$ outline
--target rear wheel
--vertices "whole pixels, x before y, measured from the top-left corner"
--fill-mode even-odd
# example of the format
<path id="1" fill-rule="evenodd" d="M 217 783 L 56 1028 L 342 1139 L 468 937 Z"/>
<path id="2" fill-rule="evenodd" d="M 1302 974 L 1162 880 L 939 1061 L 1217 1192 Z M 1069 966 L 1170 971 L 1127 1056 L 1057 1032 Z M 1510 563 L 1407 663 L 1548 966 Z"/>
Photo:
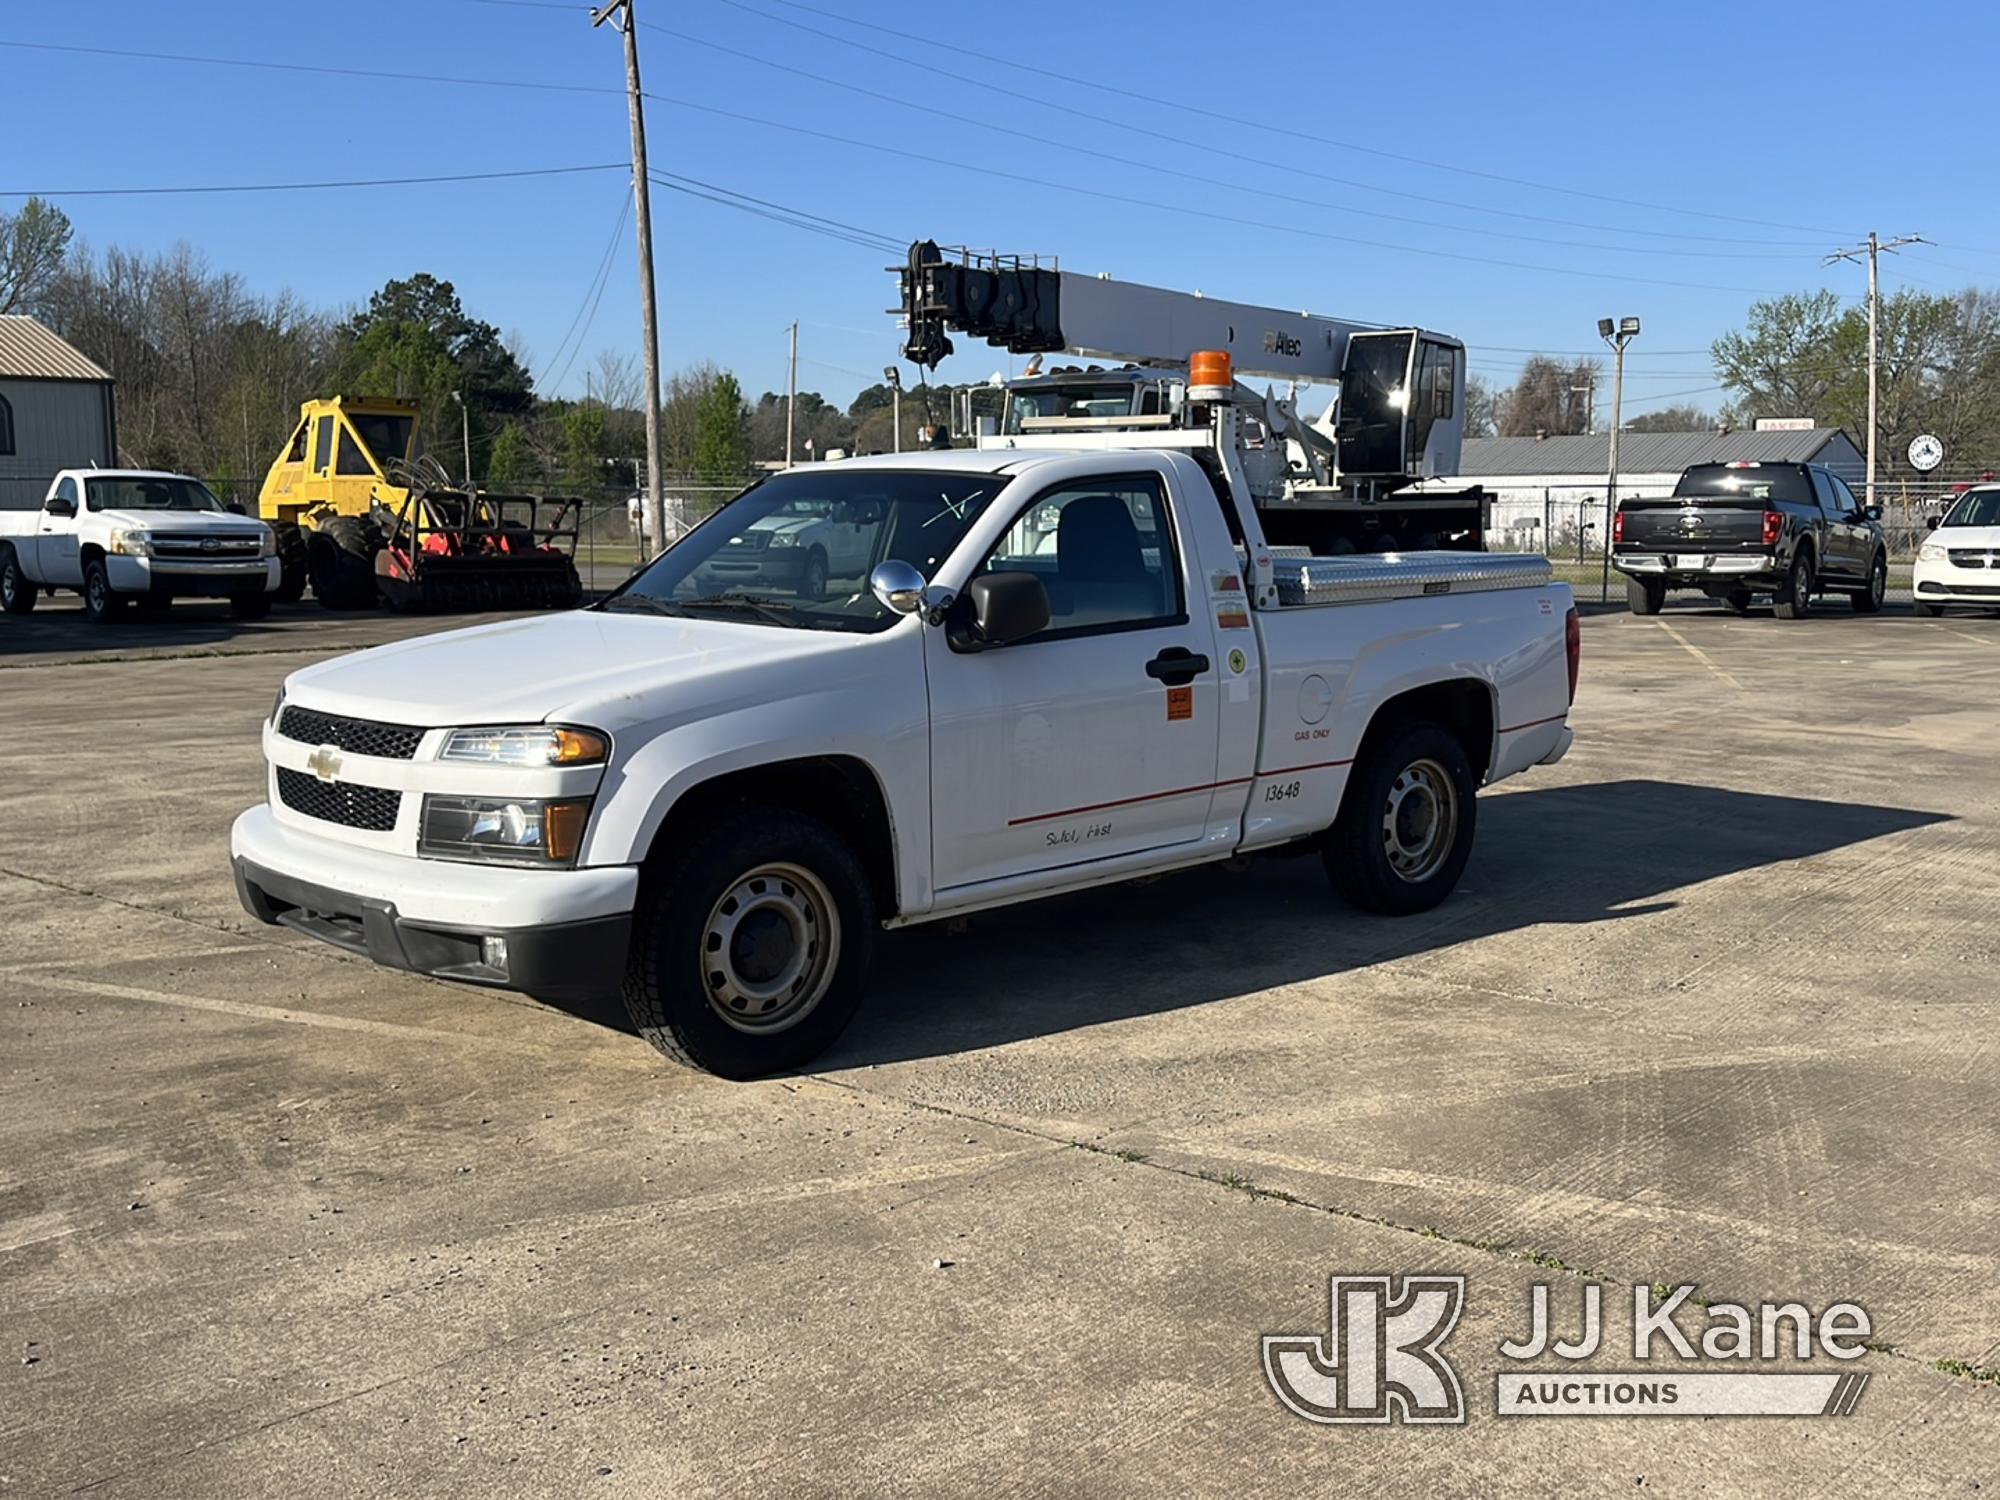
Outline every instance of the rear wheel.
<path id="1" fill-rule="evenodd" d="M 1886 595 L 1886 579 L 1887 571 L 1886 556 L 1878 552 L 1871 566 L 1867 587 L 1850 595 L 1852 603 L 1857 612 L 1871 614 L 1880 612 Z"/>
<path id="2" fill-rule="evenodd" d="M 1665 600 L 1666 590 L 1664 581 L 1628 578 L 1627 587 L 1629 611 L 1635 615 L 1656 615 L 1661 612 Z"/>
<path id="3" fill-rule="evenodd" d="M 323 523 L 308 542 L 308 563 L 315 595 L 327 609 L 344 610 L 374 607 L 377 601 L 374 560 L 383 545 L 379 530 L 368 516 L 333 516 Z"/>
<path id="4" fill-rule="evenodd" d="M 799 1066 L 825 1050 L 848 1025 L 862 997 L 872 946 L 876 913 L 867 874 L 847 844 L 818 819 L 779 809 L 753 808 L 701 833 L 641 898 L 625 985 L 626 1007 L 639 1033 L 670 1058 L 739 1080 Z"/>
<path id="5" fill-rule="evenodd" d="M 1789 620 L 1804 618 L 1810 613 L 1814 576 L 1811 554 L 1802 548 L 1796 553 L 1787 576 L 1787 581 L 1775 597 L 1774 608 L 1777 618 Z"/>
<path id="6" fill-rule="evenodd" d="M 11 615 L 26 615 L 34 608 L 36 600 L 36 587 L 25 575 L 12 548 L 0 549 L 0 609 Z"/>
<path id="7" fill-rule="evenodd" d="M 273 523 L 277 556 L 281 567 L 280 585 L 272 596 L 276 602 L 292 603 L 302 598 L 308 579 L 308 560 L 306 535 L 295 522 L 280 521 Z"/>
<path id="8" fill-rule="evenodd" d="M 111 587 L 106 563 L 102 557 L 92 557 L 85 561 L 83 568 L 83 594 L 86 617 L 93 623 L 107 623 L 121 617 L 127 600 Z"/>
<path id="9" fill-rule="evenodd" d="M 1322 855 L 1337 892 L 1352 905 L 1377 913 L 1406 915 L 1432 909 L 1451 893 L 1471 852 L 1476 818 L 1476 781 L 1462 743 L 1441 725 L 1421 720 L 1398 729 L 1376 744 L 1356 765 Z"/>

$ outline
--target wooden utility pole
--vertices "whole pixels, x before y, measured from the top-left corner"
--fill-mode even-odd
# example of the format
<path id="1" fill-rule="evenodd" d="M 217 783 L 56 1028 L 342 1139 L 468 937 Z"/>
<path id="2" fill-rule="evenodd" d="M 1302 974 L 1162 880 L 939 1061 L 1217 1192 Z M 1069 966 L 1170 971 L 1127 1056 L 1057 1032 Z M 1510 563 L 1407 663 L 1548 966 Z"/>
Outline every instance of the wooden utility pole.
<path id="1" fill-rule="evenodd" d="M 798 324 L 795 320 L 790 326 L 790 349 L 788 367 L 788 384 L 786 418 L 785 464 L 788 469 L 793 465 L 796 394 L 796 376 L 798 341 Z"/>
<path id="2" fill-rule="evenodd" d="M 629 106 L 641 303 L 644 377 L 646 388 L 646 433 L 647 471 L 640 546 L 642 561 L 665 535 L 662 467 L 661 390 L 657 312 L 643 102 L 633 0 L 609 0 L 592 11 L 593 28 L 617 15 L 623 36 Z"/>
<path id="3" fill-rule="evenodd" d="M 1905 245 L 1930 243 L 1918 235 L 1906 235 L 1887 242 L 1880 241 L 1877 233 L 1872 230 L 1864 244 L 1836 251 L 1825 257 L 1824 265 L 1843 260 L 1857 261 L 1865 255 L 1868 269 L 1868 401 L 1865 504 L 1872 507 L 1876 504 L 1877 374 L 1879 339 L 1879 287 L 1878 260 L 1880 251 L 1898 252 Z"/>

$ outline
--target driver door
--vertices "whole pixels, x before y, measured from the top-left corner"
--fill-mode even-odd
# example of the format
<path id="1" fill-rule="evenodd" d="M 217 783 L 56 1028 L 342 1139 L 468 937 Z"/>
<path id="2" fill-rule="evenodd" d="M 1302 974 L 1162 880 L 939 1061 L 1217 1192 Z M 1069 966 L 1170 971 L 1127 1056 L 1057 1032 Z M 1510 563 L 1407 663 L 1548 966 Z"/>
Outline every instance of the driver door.
<path id="1" fill-rule="evenodd" d="M 45 503 L 37 518 L 36 563 L 39 577 L 46 584 L 75 586 L 81 583 L 78 535 L 83 505 L 78 485 L 73 478 L 64 477 L 50 498 L 69 501 L 75 513 L 68 517 L 49 514 Z"/>
<path id="2" fill-rule="evenodd" d="M 1049 591 L 1052 617 L 1046 630 L 1011 644 L 977 651 L 954 645 L 950 628 L 925 631 L 931 718 L 933 873 L 938 892 L 1011 876 L 1199 842 L 1204 835 L 1218 770 L 1220 688 L 1213 618 L 1187 604 L 1205 596 L 1193 587 L 1187 549 L 1177 538 L 1163 478 L 1156 473 L 1116 473 L 1058 484 L 1027 502 L 979 571 L 1035 572 Z"/>

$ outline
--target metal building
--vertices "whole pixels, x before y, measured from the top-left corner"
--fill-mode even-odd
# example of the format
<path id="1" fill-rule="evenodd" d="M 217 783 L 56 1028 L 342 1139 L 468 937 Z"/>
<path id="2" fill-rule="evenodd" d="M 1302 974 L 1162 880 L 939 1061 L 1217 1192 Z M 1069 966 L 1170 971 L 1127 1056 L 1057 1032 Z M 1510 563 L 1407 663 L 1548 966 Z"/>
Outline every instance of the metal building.
<path id="1" fill-rule="evenodd" d="M 22 315 L 0 315 L 0 509 L 34 509 L 40 504 L 56 470 L 93 464 L 111 468 L 117 464 L 115 385 L 110 374 L 35 319 Z"/>

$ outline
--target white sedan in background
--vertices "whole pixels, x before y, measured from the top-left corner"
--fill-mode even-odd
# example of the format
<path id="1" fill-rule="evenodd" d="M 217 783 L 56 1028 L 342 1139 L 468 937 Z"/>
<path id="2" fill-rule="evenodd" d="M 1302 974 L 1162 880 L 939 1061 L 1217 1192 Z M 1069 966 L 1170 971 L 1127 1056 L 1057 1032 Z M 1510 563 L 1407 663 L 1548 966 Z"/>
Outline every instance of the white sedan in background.
<path id="1" fill-rule="evenodd" d="M 1920 549 L 1912 575 L 1917 614 L 1933 617 L 1941 615 L 1948 603 L 2000 611 L 2000 484 L 1978 486 L 1964 492 L 1936 525 Z"/>

